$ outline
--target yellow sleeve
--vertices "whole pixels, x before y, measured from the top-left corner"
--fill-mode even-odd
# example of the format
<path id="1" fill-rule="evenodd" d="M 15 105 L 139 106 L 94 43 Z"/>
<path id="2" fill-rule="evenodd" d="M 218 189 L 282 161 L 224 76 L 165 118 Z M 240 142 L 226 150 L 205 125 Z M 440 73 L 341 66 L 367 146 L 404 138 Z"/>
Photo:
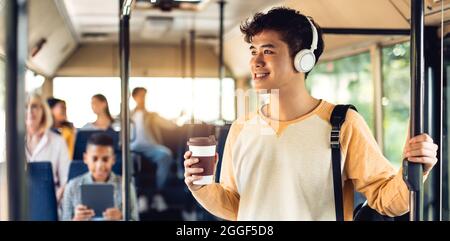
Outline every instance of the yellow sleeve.
<path id="1" fill-rule="evenodd" d="M 211 213 L 221 218 L 228 220 L 237 220 L 237 216 L 239 204 L 239 195 L 236 184 L 232 161 L 232 148 L 241 128 L 235 123 L 231 126 L 225 145 L 220 178 L 220 183 L 206 185 L 196 191 L 191 192 L 196 200 L 207 210 Z"/>
<path id="2" fill-rule="evenodd" d="M 369 206 L 377 210 L 379 213 L 390 216 L 398 216 L 406 213 L 409 209 L 409 192 L 402 178 L 402 170 L 396 171 L 389 161 L 384 157 L 369 128 L 362 117 L 355 111 L 349 110 L 346 121 L 342 128 L 342 150 L 345 154 L 344 175 L 353 182 L 356 191 L 363 193 L 367 199 Z"/>
<path id="3" fill-rule="evenodd" d="M 75 141 L 75 134 L 76 136 L 75 129 L 73 128 L 67 127 L 63 127 L 61 130 L 61 134 L 67 144 L 69 157 L 71 160 L 73 157 Z"/>

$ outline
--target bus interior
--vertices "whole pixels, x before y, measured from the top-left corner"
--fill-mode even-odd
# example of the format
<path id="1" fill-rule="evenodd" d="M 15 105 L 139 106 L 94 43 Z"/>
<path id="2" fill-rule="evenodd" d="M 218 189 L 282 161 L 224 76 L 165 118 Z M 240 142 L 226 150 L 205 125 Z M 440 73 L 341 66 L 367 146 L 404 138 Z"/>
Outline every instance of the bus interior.
<path id="1" fill-rule="evenodd" d="M 91 107 L 91 97 L 99 93 L 107 98 L 111 115 L 118 123 L 112 130 L 117 160 L 113 172 L 124 175 L 137 190 L 139 220 L 217 221 L 221 219 L 209 213 L 195 200 L 184 182 L 183 154 L 186 150 L 189 137 L 214 135 L 217 140 L 218 161 L 215 179 L 219 182 L 221 158 L 231 123 L 241 115 L 256 111 L 267 99 L 252 91 L 252 78 L 249 66 L 251 54 L 240 30 L 240 24 L 258 12 L 265 12 L 276 6 L 287 6 L 313 18 L 321 27 L 324 35 L 325 51 L 305 83 L 312 96 L 334 103 L 350 103 L 356 106 L 371 130 L 382 152 L 396 168 L 401 168 L 403 147 L 408 133 L 411 109 L 420 107 L 411 105 L 411 61 L 413 57 L 411 8 L 418 0 L 190 0 L 0 0 L 0 154 L 0 220 L 58 220 L 56 205 L 40 204 L 43 214 L 31 214 L 33 192 L 25 192 L 28 177 L 23 167 L 25 159 L 14 169 L 6 168 L 16 161 L 7 158 L 24 159 L 24 116 L 26 95 L 37 92 L 44 99 L 52 97 L 66 101 L 67 118 L 77 130 L 70 179 L 87 171 L 82 161 L 87 136 L 83 136 L 82 126 L 97 119 Z M 450 220 L 449 132 L 450 74 L 450 0 L 423 0 L 424 6 L 423 46 L 426 86 L 424 114 L 426 130 L 439 145 L 438 163 L 423 185 L 423 220 Z M 145 107 L 167 120 L 174 127 L 161 130 L 162 143 L 172 154 L 174 161 L 170 167 L 168 184 L 161 192 L 156 189 L 157 168 L 129 149 L 127 137 L 134 139 L 136 130 L 127 120 L 129 114 L 120 113 L 124 104 L 131 110 L 137 106 L 130 94 L 137 87 L 144 87 L 147 91 Z M 123 4 L 131 2 L 128 26 L 125 25 Z M 16 22 L 7 12 L 12 9 L 17 11 Z M 16 129 L 7 129 L 11 121 L 18 123 Z M 11 83 L 16 84 L 17 92 L 11 93 Z M 7 41 L 13 36 L 16 42 Z M 129 124 L 126 132 L 120 131 Z"/>

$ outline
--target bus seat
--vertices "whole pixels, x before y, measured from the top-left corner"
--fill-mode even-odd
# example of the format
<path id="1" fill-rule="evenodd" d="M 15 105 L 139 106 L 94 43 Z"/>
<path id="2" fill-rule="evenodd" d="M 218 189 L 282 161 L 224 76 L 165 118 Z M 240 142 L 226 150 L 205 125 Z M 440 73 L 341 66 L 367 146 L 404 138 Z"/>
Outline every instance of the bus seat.
<path id="1" fill-rule="evenodd" d="M 217 152 L 219 157 L 218 162 L 216 166 L 216 182 L 220 182 L 220 176 L 221 166 L 225 144 L 228 135 L 229 129 L 230 131 L 231 124 L 226 124 L 224 125 L 217 128 L 219 128 L 217 140 Z"/>
<path id="2" fill-rule="evenodd" d="M 87 165 L 81 160 L 74 160 L 70 162 L 69 172 L 68 181 L 85 173 L 89 171 Z"/>
<path id="3" fill-rule="evenodd" d="M 121 176 L 122 174 L 122 152 L 116 152 L 115 155 L 115 162 L 113 166 L 112 171 L 116 174 Z"/>
<path id="4" fill-rule="evenodd" d="M 84 162 L 83 160 L 72 160 L 69 168 L 69 172 L 68 181 L 85 173 L 89 171 L 87 166 Z M 112 170 L 115 174 L 120 176 L 122 173 L 122 161 L 121 155 L 116 153 L 116 161 L 112 168 Z"/>
<path id="5" fill-rule="evenodd" d="M 180 180 L 172 180 L 169 184 L 162 192 L 162 194 L 169 207 L 179 209 L 181 210 L 185 208 L 189 202 L 190 201 L 189 196 L 190 193 L 185 184 L 184 181 Z"/>
<path id="6" fill-rule="evenodd" d="M 199 124 L 186 124 L 182 126 L 179 132 L 179 136 L 177 145 L 176 150 L 176 155 L 173 157 L 175 158 L 178 172 L 177 174 L 184 179 L 183 172 L 184 174 L 184 154 L 188 149 L 187 142 L 190 137 L 207 137 L 211 135 L 215 135 L 215 126 L 210 124 L 203 123 Z"/>
<path id="7" fill-rule="evenodd" d="M 29 205 L 29 219 L 32 221 L 58 221 L 57 202 L 56 198 L 54 181 L 53 177 L 52 166 L 50 162 L 34 162 L 32 163 L 28 163 L 28 171 Z"/>
<path id="8" fill-rule="evenodd" d="M 130 166 L 131 169 L 130 172 L 133 176 L 134 175 L 141 170 L 141 156 L 136 153 L 132 151 L 130 151 L 130 157 L 132 161 L 133 159 L 133 165 Z M 115 163 L 112 169 L 113 172 L 117 175 L 121 176 L 122 174 L 122 153 L 123 152 L 119 151 L 115 153 Z"/>
<path id="9" fill-rule="evenodd" d="M 105 133 L 109 135 L 113 138 L 115 151 L 119 151 L 120 150 L 119 139 L 120 141 L 119 133 L 111 129 L 109 129 L 105 131 L 101 130 L 77 130 L 77 134 L 74 149 L 74 153 L 73 160 L 82 160 L 83 158 L 83 153 L 85 152 L 87 143 L 89 138 L 92 134 L 101 133 Z"/>

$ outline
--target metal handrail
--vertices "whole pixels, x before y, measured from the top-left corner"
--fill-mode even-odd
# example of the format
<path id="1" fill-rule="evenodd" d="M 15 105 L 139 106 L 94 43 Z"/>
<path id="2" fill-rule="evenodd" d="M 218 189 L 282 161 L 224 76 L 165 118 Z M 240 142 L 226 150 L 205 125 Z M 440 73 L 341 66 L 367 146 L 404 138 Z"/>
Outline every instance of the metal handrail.
<path id="1" fill-rule="evenodd" d="M 120 11 L 119 44 L 120 67 L 121 85 L 121 131 L 122 153 L 122 161 L 123 174 L 122 184 L 123 220 L 127 221 L 131 219 L 130 192 L 131 179 L 130 170 L 130 162 L 131 158 L 130 151 L 130 120 L 129 100 L 129 84 L 130 62 L 130 27 L 131 7 L 134 0 L 120 0 Z"/>

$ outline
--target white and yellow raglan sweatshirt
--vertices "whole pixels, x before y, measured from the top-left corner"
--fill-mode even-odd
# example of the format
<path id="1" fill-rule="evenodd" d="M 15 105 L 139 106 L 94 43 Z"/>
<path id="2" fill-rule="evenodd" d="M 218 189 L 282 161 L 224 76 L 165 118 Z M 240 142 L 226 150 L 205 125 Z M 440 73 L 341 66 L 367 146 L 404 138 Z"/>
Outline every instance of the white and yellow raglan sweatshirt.
<path id="1" fill-rule="evenodd" d="M 336 220 L 332 179 L 330 136 L 331 127 L 329 120 L 334 105 L 322 100 L 313 111 L 297 119 L 290 121 L 274 121 L 265 117 L 260 113 L 235 121 L 232 125 L 226 141 L 222 165 L 220 183 L 210 184 L 192 192 L 197 201 L 212 214 L 228 220 Z M 405 214 L 408 210 L 409 192 L 402 178 L 401 170 L 397 172 L 383 155 L 363 118 L 355 111 L 349 110 L 346 120 L 341 129 L 342 173 L 344 192 L 344 212 L 345 220 L 352 220 L 354 188 L 366 196 L 369 206 L 384 214 L 391 216 Z"/>

